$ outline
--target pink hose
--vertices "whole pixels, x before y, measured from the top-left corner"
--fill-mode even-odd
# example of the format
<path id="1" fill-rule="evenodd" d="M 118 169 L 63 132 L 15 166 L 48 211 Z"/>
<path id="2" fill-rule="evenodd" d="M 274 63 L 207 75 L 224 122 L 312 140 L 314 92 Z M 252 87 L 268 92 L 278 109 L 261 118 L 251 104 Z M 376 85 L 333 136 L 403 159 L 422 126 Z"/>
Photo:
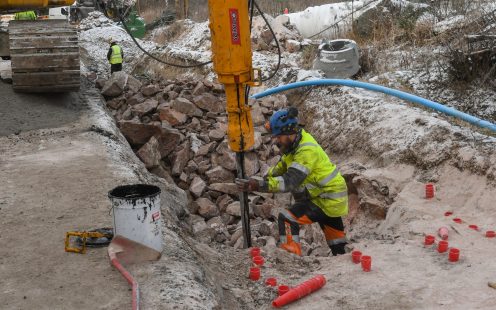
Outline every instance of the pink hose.
<path id="1" fill-rule="evenodd" d="M 112 264 L 123 276 L 126 280 L 132 287 L 132 309 L 135 310 L 139 310 L 139 288 L 138 284 L 133 277 L 121 264 L 118 260 L 116 254 L 108 250 L 108 254 Z"/>

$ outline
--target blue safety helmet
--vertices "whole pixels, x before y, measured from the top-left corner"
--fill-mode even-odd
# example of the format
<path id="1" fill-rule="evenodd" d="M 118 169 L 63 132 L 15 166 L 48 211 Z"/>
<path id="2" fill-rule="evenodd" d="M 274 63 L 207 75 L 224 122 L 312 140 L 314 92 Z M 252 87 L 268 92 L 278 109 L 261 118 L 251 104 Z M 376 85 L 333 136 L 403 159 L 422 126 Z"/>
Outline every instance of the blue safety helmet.
<path id="1" fill-rule="evenodd" d="M 295 107 L 290 107 L 290 108 L 277 111 L 271 116 L 269 122 L 266 126 L 269 131 L 270 131 L 272 135 L 276 136 L 281 135 L 288 135 L 292 134 L 297 133 L 299 128 L 298 125 L 298 111 Z"/>

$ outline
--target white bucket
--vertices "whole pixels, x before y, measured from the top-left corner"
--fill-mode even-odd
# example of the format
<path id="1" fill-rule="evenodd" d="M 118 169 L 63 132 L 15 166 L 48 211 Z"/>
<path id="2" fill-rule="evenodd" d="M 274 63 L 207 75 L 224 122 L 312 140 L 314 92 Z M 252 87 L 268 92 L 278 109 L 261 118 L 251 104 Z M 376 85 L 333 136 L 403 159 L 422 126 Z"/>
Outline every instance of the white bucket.
<path id="1" fill-rule="evenodd" d="M 114 227 L 114 237 L 121 236 L 142 245 L 161 253 L 163 249 L 161 228 L 162 224 L 160 206 L 160 188 L 152 185 L 140 184 L 135 185 L 127 185 L 117 187 L 110 191 L 108 195 L 112 204 Z"/>

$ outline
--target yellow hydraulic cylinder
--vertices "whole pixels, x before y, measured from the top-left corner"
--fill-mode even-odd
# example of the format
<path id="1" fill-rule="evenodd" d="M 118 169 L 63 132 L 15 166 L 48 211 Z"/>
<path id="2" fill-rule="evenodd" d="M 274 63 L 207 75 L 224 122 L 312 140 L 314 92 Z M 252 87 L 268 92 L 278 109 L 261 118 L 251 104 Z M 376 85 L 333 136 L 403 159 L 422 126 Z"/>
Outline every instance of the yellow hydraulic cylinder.
<path id="1" fill-rule="evenodd" d="M 69 6 L 73 4 L 76 0 L 0 0 L 0 11 L 7 10 L 11 11 L 20 10 L 36 9 L 40 8 L 53 7 Z"/>
<path id="2" fill-rule="evenodd" d="M 228 141 L 232 151 L 241 152 L 248 150 L 254 143 L 254 134 L 251 110 L 245 99 L 245 85 L 256 85 L 254 81 L 254 71 L 252 67 L 252 57 L 248 7 L 248 0 L 209 0 L 209 10 L 212 56 L 214 66 L 219 82 L 224 83 L 226 95 L 228 119 Z"/>

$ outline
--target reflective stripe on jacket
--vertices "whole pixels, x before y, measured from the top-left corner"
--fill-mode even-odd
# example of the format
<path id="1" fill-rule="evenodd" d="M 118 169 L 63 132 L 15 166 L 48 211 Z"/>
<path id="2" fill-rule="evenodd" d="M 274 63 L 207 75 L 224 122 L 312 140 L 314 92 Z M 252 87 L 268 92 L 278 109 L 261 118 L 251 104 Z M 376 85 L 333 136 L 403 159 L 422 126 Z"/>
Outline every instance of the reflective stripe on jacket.
<path id="1" fill-rule="evenodd" d="M 122 50 L 120 46 L 118 45 L 113 45 L 112 47 L 111 45 L 112 53 L 110 57 L 110 64 L 121 64 L 123 61 L 122 54 Z"/>
<path id="2" fill-rule="evenodd" d="M 334 217 L 345 216 L 348 212 L 348 195 L 346 183 L 335 165 L 330 160 L 326 153 L 311 135 L 302 129 L 301 133 L 302 137 L 298 145 L 292 153 L 284 154 L 278 164 L 270 169 L 266 177 L 269 192 L 282 192 L 287 191 L 285 187 L 283 176 L 290 167 L 304 173 L 306 177 L 299 187 L 296 193 L 308 191 L 311 201 L 322 209 L 327 216 Z"/>

